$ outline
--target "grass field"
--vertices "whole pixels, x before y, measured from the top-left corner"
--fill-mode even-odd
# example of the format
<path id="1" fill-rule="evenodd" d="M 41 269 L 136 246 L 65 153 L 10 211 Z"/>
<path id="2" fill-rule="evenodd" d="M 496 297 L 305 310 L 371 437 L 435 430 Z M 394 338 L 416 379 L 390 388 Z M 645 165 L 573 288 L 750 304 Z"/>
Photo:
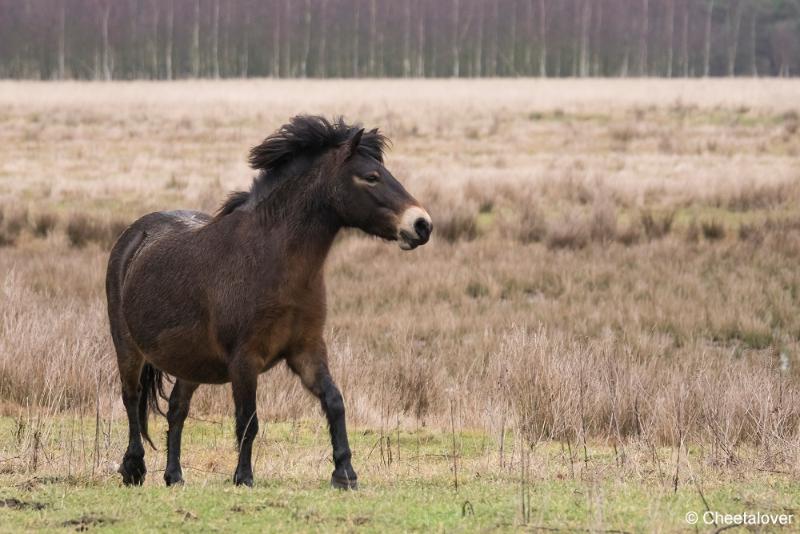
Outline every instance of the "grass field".
<path id="1" fill-rule="evenodd" d="M 231 420 L 191 421 L 184 437 L 186 486 L 177 488 L 162 487 L 163 457 L 151 462 L 150 482 L 141 488 L 122 488 L 113 469 L 118 451 L 123 448 L 126 430 L 120 423 L 101 430 L 96 449 L 94 423 L 62 418 L 53 424 L 48 442 L 41 445 L 40 468 L 33 473 L 2 476 L 5 488 L 0 491 L 0 523 L 5 531 L 102 529 L 148 531 L 156 530 L 333 531 L 514 531 L 525 525 L 528 530 L 582 531 L 589 524 L 593 531 L 664 532 L 687 529 L 686 513 L 710 510 L 734 513 L 748 510 L 774 514 L 795 514 L 800 507 L 800 482 L 781 473 L 751 472 L 745 467 L 712 467 L 703 464 L 702 453 L 691 449 L 684 462 L 692 481 L 673 488 L 674 462 L 669 449 L 648 450 L 644 444 L 632 444 L 624 462 L 608 446 L 591 447 L 587 455 L 569 459 L 569 452 L 555 444 L 541 444 L 528 450 L 510 435 L 503 454 L 487 435 L 477 432 L 402 431 L 384 436 L 374 430 L 357 428 L 352 433 L 354 458 L 363 481 L 358 492 L 333 491 L 327 485 L 331 465 L 324 426 L 315 422 L 271 424 L 259 438 L 254 451 L 255 469 L 260 476 L 253 490 L 234 488 L 229 481 L 236 462 L 231 450 Z M 2 420 L 4 448 L 16 433 L 14 420 Z M 53 476 L 50 465 L 66 463 L 70 466 Z"/>
<path id="2" fill-rule="evenodd" d="M 135 530 L 142 528 L 317 530 L 499 530 L 681 531 L 688 511 L 795 513 L 800 501 L 800 216 L 800 83 L 786 80 L 443 81 L 244 81 L 149 83 L 0 83 L 0 500 L 0 529 L 42 528 Z M 147 452 L 149 479 L 144 489 L 124 490 L 112 469 L 124 451 L 125 430 L 114 357 L 109 339 L 102 282 L 109 247 L 123 226 L 150 210 L 182 208 L 214 210 L 230 190 L 249 186 L 246 151 L 290 117 L 298 112 L 336 114 L 380 128 L 394 141 L 386 165 L 431 212 L 435 228 L 431 243 L 409 254 L 375 239 L 344 232 L 327 263 L 331 367 L 345 398 L 361 492 L 346 495 L 328 490 L 330 446 L 317 405 L 282 365 L 260 379 L 258 407 L 264 429 L 258 439 L 255 489 L 250 493 L 230 486 L 235 456 L 229 387 L 202 387 L 195 396 L 185 442 L 186 487 L 168 490 L 160 483 L 165 451 Z M 699 524 L 700 532 L 723 527 Z"/>

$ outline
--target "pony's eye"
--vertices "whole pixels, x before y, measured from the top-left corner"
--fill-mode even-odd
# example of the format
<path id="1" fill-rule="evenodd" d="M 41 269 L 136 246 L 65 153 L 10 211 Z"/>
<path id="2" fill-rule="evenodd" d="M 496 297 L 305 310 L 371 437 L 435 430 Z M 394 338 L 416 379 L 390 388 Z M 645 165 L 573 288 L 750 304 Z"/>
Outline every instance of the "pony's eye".
<path id="1" fill-rule="evenodd" d="M 378 176 L 374 174 L 370 174 L 363 177 L 363 179 L 367 182 L 371 184 L 377 183 L 379 179 L 379 177 Z"/>

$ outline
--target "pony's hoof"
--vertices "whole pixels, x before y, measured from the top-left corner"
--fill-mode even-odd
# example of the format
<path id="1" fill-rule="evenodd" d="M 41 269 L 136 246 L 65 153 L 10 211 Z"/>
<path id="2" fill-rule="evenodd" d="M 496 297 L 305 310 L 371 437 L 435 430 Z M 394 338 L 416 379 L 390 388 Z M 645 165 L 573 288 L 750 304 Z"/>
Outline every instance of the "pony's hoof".
<path id="1" fill-rule="evenodd" d="M 358 482 L 356 476 L 352 476 L 340 475 L 334 472 L 331 478 L 331 487 L 335 489 L 346 490 L 358 490 Z"/>
<path id="2" fill-rule="evenodd" d="M 146 468 L 143 459 L 135 457 L 124 457 L 122 464 L 119 468 L 118 472 L 122 475 L 123 482 L 126 486 L 137 485 L 141 485 L 145 482 Z"/>
<path id="3" fill-rule="evenodd" d="M 184 484 L 184 480 L 180 471 L 175 472 L 165 472 L 164 477 L 167 487 L 171 486 L 182 485 Z"/>
<path id="4" fill-rule="evenodd" d="M 246 475 L 241 475 L 237 472 L 234 476 L 234 484 L 237 486 L 244 486 L 252 488 L 253 486 L 253 478 L 252 474 Z"/>

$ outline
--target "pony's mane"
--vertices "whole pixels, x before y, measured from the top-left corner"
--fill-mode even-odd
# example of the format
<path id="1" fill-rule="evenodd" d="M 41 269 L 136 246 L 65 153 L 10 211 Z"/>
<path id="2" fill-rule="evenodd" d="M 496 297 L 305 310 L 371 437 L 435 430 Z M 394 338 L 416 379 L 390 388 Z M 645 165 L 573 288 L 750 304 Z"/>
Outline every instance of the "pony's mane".
<path id="1" fill-rule="evenodd" d="M 252 168 L 270 172 L 277 169 L 298 156 L 315 154 L 330 148 L 341 146 L 362 129 L 360 125 L 348 125 L 340 116 L 332 122 L 321 116 L 298 115 L 250 151 L 249 162 Z M 376 129 L 364 132 L 357 149 L 363 154 L 383 162 L 383 152 L 387 144 L 387 139 Z"/>
<path id="2" fill-rule="evenodd" d="M 275 186 L 274 181 L 278 179 L 281 169 L 299 157 L 319 155 L 326 150 L 341 146 L 353 138 L 362 129 L 360 124 L 347 124 L 342 117 L 335 118 L 332 122 L 321 116 L 298 115 L 269 136 L 260 144 L 252 148 L 249 155 L 249 163 L 251 168 L 261 171 L 254 181 L 250 192 L 242 191 L 231 193 L 216 214 L 217 218 L 227 215 L 248 202 L 252 196 L 261 191 L 270 191 Z M 383 163 L 383 153 L 388 144 L 388 139 L 376 129 L 363 132 L 356 151 L 365 156 L 371 157 Z"/>

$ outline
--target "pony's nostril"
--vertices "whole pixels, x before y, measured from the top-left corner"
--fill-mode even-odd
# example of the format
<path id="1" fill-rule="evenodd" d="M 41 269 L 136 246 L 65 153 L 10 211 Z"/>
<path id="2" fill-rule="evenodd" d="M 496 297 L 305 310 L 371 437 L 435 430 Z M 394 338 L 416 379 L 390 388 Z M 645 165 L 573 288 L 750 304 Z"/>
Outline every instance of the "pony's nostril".
<path id="1" fill-rule="evenodd" d="M 424 241 L 427 241 L 430 235 L 432 229 L 432 225 L 427 219 L 420 217 L 415 221 L 414 225 L 414 229 L 420 239 Z"/>

